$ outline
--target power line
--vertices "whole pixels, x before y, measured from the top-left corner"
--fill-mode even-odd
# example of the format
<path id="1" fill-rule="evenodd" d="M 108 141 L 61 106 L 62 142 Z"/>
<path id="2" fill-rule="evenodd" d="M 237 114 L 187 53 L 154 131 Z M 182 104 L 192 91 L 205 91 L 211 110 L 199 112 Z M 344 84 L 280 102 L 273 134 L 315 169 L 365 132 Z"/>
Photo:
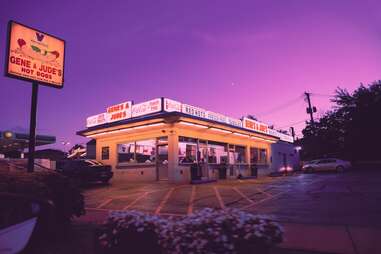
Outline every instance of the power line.
<path id="1" fill-rule="evenodd" d="M 269 115 L 273 113 L 284 109 L 290 106 L 295 104 L 300 101 L 300 99 L 304 96 L 302 95 L 298 96 L 298 97 L 279 105 L 267 111 L 257 114 L 256 115 L 256 116 L 261 117 Z"/>
<path id="2" fill-rule="evenodd" d="M 289 127 L 301 124 L 301 123 L 305 123 L 306 121 L 307 120 L 303 120 L 299 121 L 286 125 L 279 127 L 276 128 L 281 128 L 279 129 Z"/>
<path id="3" fill-rule="evenodd" d="M 333 95 L 324 94 L 314 93 L 310 93 L 311 96 L 315 96 L 326 97 L 336 97 Z"/>

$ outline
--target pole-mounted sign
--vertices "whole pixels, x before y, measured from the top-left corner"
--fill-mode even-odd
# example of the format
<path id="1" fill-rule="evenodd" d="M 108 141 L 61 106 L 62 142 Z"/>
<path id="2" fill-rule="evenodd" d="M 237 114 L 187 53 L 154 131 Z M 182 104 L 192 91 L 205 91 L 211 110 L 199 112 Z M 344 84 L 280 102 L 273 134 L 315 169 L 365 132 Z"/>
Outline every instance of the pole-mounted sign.
<path id="1" fill-rule="evenodd" d="M 8 26 L 8 45 L 6 53 L 5 68 L 5 75 L 9 77 L 29 81 L 33 84 L 30 122 L 28 168 L 29 172 L 33 171 L 34 165 L 35 138 L 37 99 L 39 84 L 51 87 L 62 88 L 64 83 L 64 71 L 65 41 L 59 38 L 13 21 L 9 21 Z"/>

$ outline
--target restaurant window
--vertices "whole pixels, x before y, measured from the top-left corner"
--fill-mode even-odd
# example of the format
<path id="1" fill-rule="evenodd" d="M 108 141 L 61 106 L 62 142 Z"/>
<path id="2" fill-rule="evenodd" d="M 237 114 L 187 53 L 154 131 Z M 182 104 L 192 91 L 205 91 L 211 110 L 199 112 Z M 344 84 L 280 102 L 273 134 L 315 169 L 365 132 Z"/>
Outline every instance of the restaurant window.
<path id="1" fill-rule="evenodd" d="M 179 140 L 179 162 L 180 164 L 189 163 L 193 163 L 197 161 L 197 139 L 192 138 L 182 137 L 180 135 Z"/>
<path id="2" fill-rule="evenodd" d="M 154 139 L 149 139 L 151 140 L 147 140 L 137 141 L 136 144 L 135 156 L 137 164 L 138 163 L 151 163 L 155 162 L 156 152 L 156 140 Z"/>
<path id="3" fill-rule="evenodd" d="M 104 160 L 109 160 L 109 148 L 108 146 L 106 147 L 102 147 L 101 152 L 101 159 Z"/>
<path id="4" fill-rule="evenodd" d="M 255 164 L 258 163 L 259 160 L 258 155 L 258 150 L 259 152 L 258 148 L 253 147 L 251 148 L 250 149 L 250 162 L 251 164 Z"/>
<path id="5" fill-rule="evenodd" d="M 135 142 L 128 142 L 130 143 L 119 144 L 117 145 L 118 155 L 118 163 L 124 163 L 122 162 L 129 163 L 134 163 L 135 161 Z"/>
<path id="6" fill-rule="evenodd" d="M 259 163 L 263 163 L 263 164 L 267 163 L 267 150 L 265 149 L 259 149 Z"/>
<path id="7" fill-rule="evenodd" d="M 208 154 L 207 141 L 205 140 L 199 140 L 199 145 L 197 157 L 198 158 L 198 162 L 202 163 L 206 163 L 207 162 Z"/>
<path id="8" fill-rule="evenodd" d="M 229 157 L 229 164 L 235 164 L 236 157 L 235 150 L 235 146 L 230 144 L 228 145 Z"/>
<path id="9" fill-rule="evenodd" d="M 157 139 L 158 145 L 163 144 L 167 144 L 168 142 L 168 136 L 161 136 L 163 137 L 158 137 Z"/>
<path id="10" fill-rule="evenodd" d="M 235 146 L 235 162 L 238 164 L 246 163 L 245 147 L 241 146 Z"/>
<path id="11" fill-rule="evenodd" d="M 228 159 L 227 152 L 227 144 L 218 142 L 210 141 L 208 141 L 208 163 L 213 164 L 226 164 Z"/>

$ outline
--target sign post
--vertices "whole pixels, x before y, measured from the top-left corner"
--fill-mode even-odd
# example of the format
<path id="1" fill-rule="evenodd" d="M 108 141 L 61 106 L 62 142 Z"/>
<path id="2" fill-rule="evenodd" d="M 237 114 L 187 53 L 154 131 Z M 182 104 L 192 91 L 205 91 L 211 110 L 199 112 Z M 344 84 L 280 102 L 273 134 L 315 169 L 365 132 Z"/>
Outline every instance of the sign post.
<path id="1" fill-rule="evenodd" d="M 36 121 L 37 107 L 38 89 L 40 84 L 46 86 L 57 88 L 62 88 L 64 83 L 65 41 L 59 38 L 41 31 L 21 24 L 14 21 L 9 21 L 8 28 L 8 45 L 6 53 L 5 70 L 5 75 L 9 77 L 32 82 L 32 93 L 30 121 L 29 140 L 28 172 L 33 172 L 34 168 L 34 159 L 36 140 Z"/>
<path id="2" fill-rule="evenodd" d="M 29 172 L 33 172 L 34 168 L 35 147 L 36 139 L 36 121 L 37 109 L 38 89 L 38 84 L 37 82 L 33 82 L 32 87 L 32 96 L 31 105 L 30 120 L 29 137 L 28 158 L 28 164 L 27 171 Z"/>

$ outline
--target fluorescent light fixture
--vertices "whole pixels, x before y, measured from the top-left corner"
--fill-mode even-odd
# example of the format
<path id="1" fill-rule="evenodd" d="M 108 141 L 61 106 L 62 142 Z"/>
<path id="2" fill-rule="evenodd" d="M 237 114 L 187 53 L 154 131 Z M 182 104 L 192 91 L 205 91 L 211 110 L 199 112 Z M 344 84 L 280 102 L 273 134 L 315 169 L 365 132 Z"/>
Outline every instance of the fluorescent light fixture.
<path id="1" fill-rule="evenodd" d="M 155 124 L 150 124 L 139 126 L 133 127 L 129 129 L 141 129 L 143 128 L 152 127 L 164 125 L 164 123 L 153 123 Z"/>
<path id="2" fill-rule="evenodd" d="M 235 132 L 233 134 L 237 136 L 247 137 L 251 137 L 249 135 Z"/>
<path id="3" fill-rule="evenodd" d="M 233 133 L 230 131 L 217 128 L 211 127 L 210 130 L 212 130 L 223 133 L 229 134 Z"/>
<path id="4" fill-rule="evenodd" d="M 277 142 L 272 140 L 259 137 L 251 136 L 252 140 L 253 139 L 264 141 L 271 143 L 275 143 Z"/>
<path id="5" fill-rule="evenodd" d="M 137 129 L 140 129 L 148 127 L 152 127 L 164 125 L 164 123 L 152 123 L 154 124 L 150 124 L 139 126 L 128 128 L 115 130 L 103 132 L 90 135 L 86 136 L 89 137 L 95 137 L 97 136 L 109 134 L 122 132 L 129 131 Z"/>
<path id="6" fill-rule="evenodd" d="M 182 121 L 178 123 L 180 123 L 180 124 L 194 127 L 203 128 L 208 128 L 208 126 L 206 126 L 198 124 L 188 122 L 184 122 Z"/>
<path id="7" fill-rule="evenodd" d="M 252 139 L 263 140 L 261 141 L 266 141 L 266 139 L 259 137 L 251 136 Z"/>

